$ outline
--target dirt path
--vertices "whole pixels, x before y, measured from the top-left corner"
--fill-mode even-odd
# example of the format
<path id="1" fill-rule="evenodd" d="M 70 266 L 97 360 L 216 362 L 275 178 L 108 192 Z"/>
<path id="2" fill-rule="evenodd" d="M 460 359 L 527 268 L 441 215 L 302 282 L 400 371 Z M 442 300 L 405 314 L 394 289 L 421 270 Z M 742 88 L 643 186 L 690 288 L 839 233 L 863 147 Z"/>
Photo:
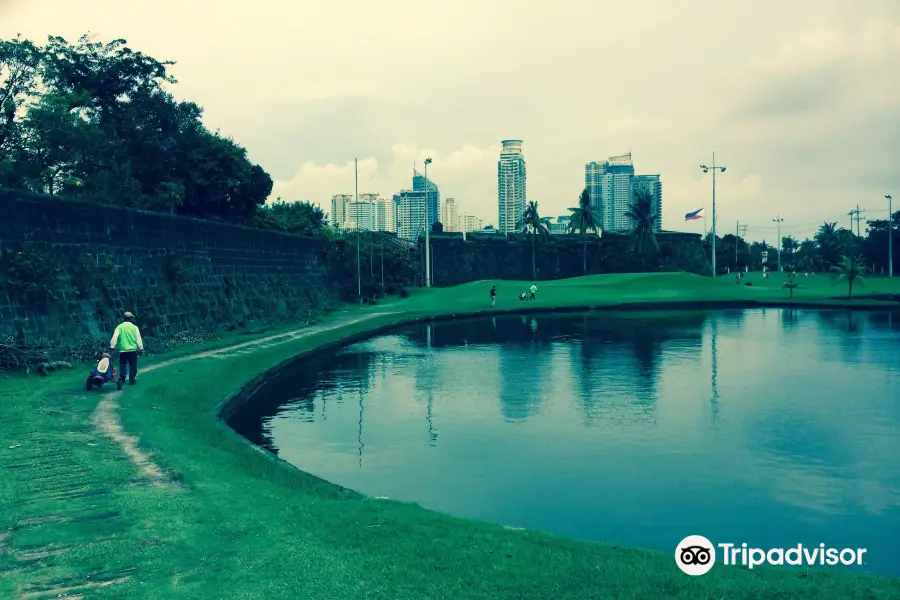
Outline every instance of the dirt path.
<path id="1" fill-rule="evenodd" d="M 129 436 L 125 431 L 118 413 L 119 406 L 117 400 L 121 392 L 113 391 L 104 394 L 92 416 L 92 421 L 105 436 L 117 443 L 144 480 L 155 486 L 173 488 L 177 486 L 172 479 L 153 461 L 151 456 L 139 448 L 139 437 Z M 379 316 L 394 314 L 394 312 L 376 312 L 328 320 L 323 323 L 228 346 L 159 362 L 142 369 L 140 373 L 146 373 L 197 359 L 214 358 L 226 358 L 290 342 L 305 337 L 372 319 Z"/>
<path id="2" fill-rule="evenodd" d="M 11 422 L 0 412 L 0 429 L 15 437 L 16 443 L 0 449 L 11 454 L 4 462 L 0 477 L 12 477 L 18 493 L 9 507 L 18 517 L 9 531 L 0 530 L 0 588 L 7 577 L 17 578 L 16 595 L 20 600 L 48 600 L 52 598 L 86 599 L 101 593 L 102 589 L 131 581 L 136 566 L 122 566 L 88 571 L 64 560 L 66 555 L 100 545 L 135 526 L 127 516 L 112 509 L 106 497 L 128 483 L 105 479 L 101 466 L 123 461 L 134 467 L 131 485 L 149 485 L 177 492 L 183 490 L 173 477 L 157 464 L 150 453 L 140 448 L 140 440 L 125 430 L 119 412 L 120 391 L 103 393 L 95 408 L 85 406 L 82 393 L 62 392 L 45 397 L 40 405 L 29 409 L 36 418 Z M 336 316 L 323 323 L 224 347 L 163 361 L 146 367 L 141 374 L 200 358 L 224 358 L 290 342 L 297 339 L 393 313 L 374 312 Z M 99 537 L 84 522 L 102 523 L 105 533 Z"/>

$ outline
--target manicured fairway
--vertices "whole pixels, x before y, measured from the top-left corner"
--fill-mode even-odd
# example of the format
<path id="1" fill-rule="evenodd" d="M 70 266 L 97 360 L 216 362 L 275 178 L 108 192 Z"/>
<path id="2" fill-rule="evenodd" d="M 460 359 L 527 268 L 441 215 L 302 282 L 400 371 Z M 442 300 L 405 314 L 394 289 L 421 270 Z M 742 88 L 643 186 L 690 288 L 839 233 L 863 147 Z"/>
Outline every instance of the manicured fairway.
<path id="1" fill-rule="evenodd" d="M 580 542 L 448 517 L 411 505 L 360 496 L 304 474 L 245 443 L 216 417 L 221 402 L 261 373 L 289 357 L 412 318 L 490 311 L 489 281 L 446 289 L 414 290 L 410 298 L 389 300 L 376 307 L 351 308 L 324 316 L 318 325 L 277 337 L 231 335 L 218 343 L 145 361 L 136 387 L 94 395 L 83 391 L 84 367 L 41 378 L 0 377 L 0 598 L 127 598 L 258 599 L 305 598 L 462 599 L 473 598 L 622 599 L 678 598 L 691 599 L 900 598 L 900 579 L 765 569 L 714 568 L 708 576 L 690 578 L 678 571 L 671 554 Z M 497 311 L 615 305 L 621 303 L 732 301 L 789 302 L 778 274 L 767 280 L 751 273 L 752 288 L 735 284 L 732 276 L 715 280 L 687 274 L 605 275 L 538 284 L 538 300 L 521 302 L 515 298 L 530 282 L 498 282 Z M 821 274 L 813 278 L 801 277 L 793 303 L 900 306 L 898 302 L 826 299 L 846 294 L 846 287 Z M 854 293 L 900 293 L 900 281 L 872 278 Z"/>

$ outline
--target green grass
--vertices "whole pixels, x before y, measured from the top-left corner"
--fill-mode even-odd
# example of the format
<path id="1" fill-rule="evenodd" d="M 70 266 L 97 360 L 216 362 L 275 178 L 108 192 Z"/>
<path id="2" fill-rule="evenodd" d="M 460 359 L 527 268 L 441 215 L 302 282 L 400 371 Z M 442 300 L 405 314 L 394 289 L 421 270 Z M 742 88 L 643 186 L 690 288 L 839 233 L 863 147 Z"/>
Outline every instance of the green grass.
<path id="1" fill-rule="evenodd" d="M 149 486 L 118 444 L 99 433 L 90 420 L 100 396 L 83 392 L 84 367 L 42 379 L 0 378 L 0 559 L 0 598 L 15 598 L 30 592 L 36 600 L 66 592 L 94 598 L 260 598 L 327 598 L 440 599 L 494 598 L 601 599 L 900 598 L 900 579 L 827 572 L 717 567 L 707 576 L 691 578 L 678 571 L 671 554 L 582 542 L 450 517 L 408 504 L 362 497 L 307 475 L 253 448 L 215 418 L 222 402 L 264 371 L 289 357 L 411 318 L 489 310 L 488 281 L 447 289 L 415 290 L 408 299 L 394 299 L 372 308 L 347 308 L 325 320 L 338 327 L 226 357 L 187 359 L 141 375 L 137 386 L 115 395 L 124 426 L 176 485 L 168 487 Z M 732 278 L 711 279 L 683 274 L 599 276 L 540 283 L 537 301 L 521 302 L 515 298 L 531 282 L 498 282 L 498 310 L 543 309 L 653 301 L 755 300 L 788 302 L 778 274 L 766 281 L 751 273 L 754 287 L 737 286 Z M 813 281 L 801 276 L 794 303 L 836 304 L 826 298 L 847 291 L 821 274 Z M 900 282 L 872 278 L 859 293 L 900 292 Z M 78 586 L 120 578 L 123 582 L 93 589 Z M 232 334 L 217 343 L 248 341 L 248 336 Z M 850 301 L 855 305 L 899 305 Z M 33 558 L 61 548 L 68 551 Z"/>

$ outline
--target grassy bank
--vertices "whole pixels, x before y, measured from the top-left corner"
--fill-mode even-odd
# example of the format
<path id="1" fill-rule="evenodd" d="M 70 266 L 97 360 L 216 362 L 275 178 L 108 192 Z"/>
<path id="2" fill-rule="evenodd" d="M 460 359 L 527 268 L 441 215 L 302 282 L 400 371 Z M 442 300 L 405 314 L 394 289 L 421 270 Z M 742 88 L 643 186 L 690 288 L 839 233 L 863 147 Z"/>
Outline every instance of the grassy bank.
<path id="1" fill-rule="evenodd" d="M 670 554 L 581 542 L 449 517 L 413 505 L 361 497 L 307 475 L 251 447 L 222 424 L 214 414 L 221 402 L 263 371 L 289 357 L 411 318 L 489 310 L 488 282 L 454 288 L 416 291 L 409 298 L 337 313 L 300 335 L 267 340 L 254 335 L 256 345 L 187 357 L 155 357 L 159 367 L 140 376 L 139 386 L 105 396 L 83 392 L 83 368 L 42 379 L 0 379 L 0 598 L 54 598 L 61 595 L 107 598 L 382 598 L 386 599 L 465 598 L 682 598 L 701 599 L 784 598 L 900 598 L 900 579 L 765 569 L 716 568 L 708 575 L 693 579 L 679 572 Z M 754 275 L 752 288 L 690 275 L 656 274 L 592 277 L 539 284 L 538 300 L 525 303 L 515 299 L 529 282 L 498 282 L 498 310 L 544 309 L 640 302 L 788 301 L 777 276 L 765 281 Z M 846 304 L 827 298 L 847 291 L 821 274 L 795 292 L 795 303 Z M 900 282 L 872 279 L 859 292 L 900 292 Z M 854 306 L 895 306 L 899 303 L 849 301 Z M 138 442 L 122 437 L 114 426 L 119 422 Z M 227 342 L 245 341 L 234 335 Z"/>

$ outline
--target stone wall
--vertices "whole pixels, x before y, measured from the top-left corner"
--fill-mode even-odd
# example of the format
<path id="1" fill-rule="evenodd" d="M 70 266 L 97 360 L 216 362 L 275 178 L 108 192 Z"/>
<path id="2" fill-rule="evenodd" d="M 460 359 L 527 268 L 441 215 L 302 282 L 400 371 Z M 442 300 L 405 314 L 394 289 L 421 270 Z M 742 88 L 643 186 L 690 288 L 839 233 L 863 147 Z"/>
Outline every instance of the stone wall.
<path id="1" fill-rule="evenodd" d="M 338 293 L 329 277 L 323 244 L 316 239 L 206 221 L 124 209 L 0 189 L 0 248 L 19 252 L 28 237 L 60 267 L 56 297 L 40 306 L 25 299 L 21 293 L 12 293 L 7 272 L 0 281 L 0 341 L 12 337 L 27 344 L 67 345 L 109 337 L 124 310 L 134 311 L 145 337 L 166 337 L 185 332 L 214 329 L 261 320 L 286 319 L 332 303 Z"/>
<path id="2" fill-rule="evenodd" d="M 207 332 L 254 322 L 285 320 L 332 304 L 340 297 L 341 283 L 355 295 L 355 252 L 335 253 L 330 263 L 323 240 L 207 221 L 143 212 L 0 189 L 0 250 L 17 252 L 29 238 L 61 271 L 53 280 L 54 297 L 42 303 L 27 300 L 13 285 L 4 259 L 0 267 L 0 343 L 11 337 L 24 344 L 62 346 L 92 343 L 107 338 L 125 310 L 133 311 L 146 338 L 167 339 L 186 333 Z M 484 279 L 528 280 L 532 278 L 532 240 L 527 236 L 471 236 L 465 241 L 455 234 L 432 235 L 433 285 L 448 286 Z M 537 280 L 573 277 L 583 275 L 583 243 L 580 236 L 561 236 L 538 242 L 536 250 Z M 646 271 L 677 270 L 705 273 L 710 269 L 698 234 L 659 233 L 660 252 L 646 265 Z M 627 235 L 608 235 L 588 237 L 588 273 L 640 272 L 642 266 Z M 413 250 L 409 257 L 420 265 L 425 253 Z M 365 287 L 372 287 L 366 272 Z"/>

